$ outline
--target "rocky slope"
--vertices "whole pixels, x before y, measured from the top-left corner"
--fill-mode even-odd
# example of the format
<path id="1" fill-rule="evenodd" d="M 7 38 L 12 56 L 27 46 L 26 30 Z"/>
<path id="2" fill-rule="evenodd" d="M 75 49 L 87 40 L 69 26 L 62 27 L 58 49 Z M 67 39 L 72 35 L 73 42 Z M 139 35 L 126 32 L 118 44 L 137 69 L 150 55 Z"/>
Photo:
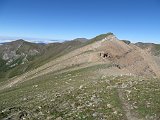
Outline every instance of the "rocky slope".
<path id="1" fill-rule="evenodd" d="M 160 44 L 149 43 L 145 43 L 139 42 L 134 45 L 136 45 L 141 48 L 148 51 L 149 52 L 153 55 L 156 56 L 160 57 Z"/>
<path id="2" fill-rule="evenodd" d="M 84 67 L 91 66 L 97 64 L 106 64 L 111 67 L 107 68 L 102 71 L 97 72 L 97 74 L 116 75 L 126 75 L 139 76 L 158 77 L 160 76 L 159 69 L 160 71 L 160 67 L 157 61 L 154 56 L 147 51 L 133 44 L 127 44 L 122 41 L 118 40 L 113 34 L 104 34 L 94 38 L 89 41 L 88 41 L 83 44 L 78 44 L 76 49 L 66 54 L 63 54 L 55 59 L 54 59 L 49 62 L 49 61 L 45 64 L 35 69 L 31 70 L 23 75 L 17 77 L 12 81 L 15 81 L 7 86 L 10 86 L 17 83 L 18 82 L 22 82 L 23 80 L 27 80 L 35 78 L 39 76 L 42 76 L 49 73 L 58 71 L 67 70 L 78 69 Z M 49 48 L 54 49 L 52 48 L 54 45 L 56 53 L 62 51 L 64 52 L 64 47 L 67 43 L 67 48 L 70 47 L 72 48 L 71 43 L 74 43 L 73 45 L 77 45 L 74 42 L 77 42 L 82 43 L 78 41 L 72 41 L 70 44 L 70 42 L 65 42 L 61 44 L 59 43 L 47 46 L 48 48 L 46 52 L 53 54 L 55 52 L 49 52 Z M 82 47 L 78 48 L 78 45 Z M 43 58 L 45 56 L 41 56 L 43 60 Z M 57 49 L 61 49 L 59 50 L 57 52 Z"/>
<path id="3" fill-rule="evenodd" d="M 21 68 L 23 68 L 20 73 L 24 73 L 22 72 L 25 71 L 26 67 L 25 65 L 30 61 L 31 61 L 37 56 L 39 56 L 43 54 L 44 50 L 44 49 L 43 45 L 31 43 L 27 42 L 23 40 L 16 40 L 18 41 L 8 42 L 10 43 L 5 43 L 0 46 L 0 73 L 4 75 L 2 76 L 1 77 L 1 78 L 5 77 L 5 73 L 6 75 L 8 71 L 10 71 L 15 68 L 21 66 Z M 13 77 L 14 75 L 9 75 L 7 76 Z M 12 72 L 10 73 L 12 74 Z"/>

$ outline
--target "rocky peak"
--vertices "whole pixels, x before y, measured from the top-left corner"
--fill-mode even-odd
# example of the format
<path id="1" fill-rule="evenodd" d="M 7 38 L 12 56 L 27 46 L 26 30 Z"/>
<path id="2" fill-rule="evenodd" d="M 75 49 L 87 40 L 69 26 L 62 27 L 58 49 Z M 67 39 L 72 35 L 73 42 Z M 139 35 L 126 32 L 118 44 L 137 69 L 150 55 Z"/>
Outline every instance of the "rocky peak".
<path id="1" fill-rule="evenodd" d="M 116 38 L 116 37 L 113 33 L 109 32 L 110 33 L 102 34 L 101 34 L 93 38 L 89 41 L 88 40 L 88 44 L 98 41 L 112 40 Z"/>
<path id="2" fill-rule="evenodd" d="M 116 36 L 114 35 L 108 35 L 103 39 L 101 40 L 103 41 L 108 40 L 106 41 L 110 40 L 108 41 L 117 40 L 118 40 Z"/>

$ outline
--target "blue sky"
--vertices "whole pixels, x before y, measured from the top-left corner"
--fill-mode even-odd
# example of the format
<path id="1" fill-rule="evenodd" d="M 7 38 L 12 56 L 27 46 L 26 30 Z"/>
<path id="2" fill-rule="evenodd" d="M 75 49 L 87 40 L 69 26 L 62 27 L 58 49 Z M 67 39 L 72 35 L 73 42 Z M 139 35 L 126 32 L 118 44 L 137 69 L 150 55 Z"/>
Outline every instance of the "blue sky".
<path id="1" fill-rule="evenodd" d="M 127 39 L 133 42 L 141 41 L 144 42 L 153 42 L 160 43 L 160 0 L 0 0 L 0 41 L 15 38 L 39 38 L 42 40 L 47 40 L 51 39 L 60 40 L 66 40 L 73 39 L 78 37 L 82 37 L 91 38 L 99 34 L 110 32 L 112 32 L 120 39 Z"/>

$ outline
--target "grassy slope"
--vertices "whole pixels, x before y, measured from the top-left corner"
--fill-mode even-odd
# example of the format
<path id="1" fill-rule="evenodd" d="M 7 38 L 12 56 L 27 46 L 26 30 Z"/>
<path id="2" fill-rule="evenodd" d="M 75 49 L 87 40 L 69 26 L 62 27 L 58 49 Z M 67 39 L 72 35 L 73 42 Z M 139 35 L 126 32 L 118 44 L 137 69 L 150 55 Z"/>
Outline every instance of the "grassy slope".
<path id="1" fill-rule="evenodd" d="M 108 77 L 102 76 L 95 74 L 97 69 L 103 69 L 110 66 L 102 66 L 97 66 L 89 67 L 74 71 L 63 73 L 59 75 L 50 74 L 42 77 L 37 78 L 33 80 L 27 81 L 19 85 L 0 92 L 0 119 L 7 117 L 16 119 L 20 118 L 37 119 L 49 119 L 61 118 L 70 120 L 75 119 L 88 119 L 88 120 L 105 118 L 103 119 L 115 120 L 126 119 L 126 114 L 123 106 L 124 104 L 119 95 L 119 91 L 120 89 L 123 95 L 122 96 L 131 107 L 130 112 L 137 115 L 136 117 L 141 118 L 151 118 L 156 119 L 160 116 L 159 112 L 160 106 L 160 102 L 159 98 L 160 88 L 159 89 L 160 81 L 157 79 L 148 79 L 124 76 L 120 77 Z"/>
<path id="2" fill-rule="evenodd" d="M 97 36 L 86 42 L 85 41 L 85 45 L 91 44 L 92 43 L 103 39 L 110 35 L 115 35 L 113 33 L 109 32 L 110 33 L 102 34 L 101 34 Z"/>
<path id="3" fill-rule="evenodd" d="M 105 79 L 101 79 L 100 76 L 95 75 L 89 71 L 91 70 L 93 71 L 98 67 L 96 66 L 85 69 L 82 69 L 70 72 L 64 73 L 60 75 L 52 75 L 52 74 L 38 78 L 34 80 L 25 82 L 20 85 L 5 91 L 1 91 L 0 98 L 1 111 L 4 110 L 4 112 L 1 112 L 1 118 L 5 117 L 10 116 L 16 119 L 22 114 L 22 111 L 27 114 L 27 118 L 35 118 L 45 119 L 49 116 L 53 118 L 62 117 L 66 119 L 89 119 L 105 117 L 107 119 L 113 118 L 117 120 L 124 117 L 120 102 L 119 102 L 116 89 L 115 88 L 109 89 L 107 88 L 108 84 Z M 107 109 L 106 109 L 108 104 L 108 109 Z M 114 113 L 116 111 L 119 113 Z"/>
<path id="4" fill-rule="evenodd" d="M 68 41 L 70 42 L 58 43 L 50 44 L 50 45 L 45 47 L 46 51 L 45 49 L 45 53 L 41 56 L 38 56 L 34 61 L 30 62 L 28 67 L 27 70 L 27 71 L 30 70 L 34 69 L 42 65 L 44 65 L 44 64 L 57 58 L 74 50 L 82 46 L 83 46 L 84 43 L 82 43 L 78 41 Z"/>
<path id="5" fill-rule="evenodd" d="M 151 49 L 151 53 L 156 56 L 160 56 L 160 44 L 148 43 L 136 43 L 136 45 L 143 49 L 151 48 L 149 49 Z"/>
<path id="6" fill-rule="evenodd" d="M 27 58 L 29 61 L 34 60 L 34 59 L 37 55 L 35 56 L 28 55 L 29 52 L 29 50 L 35 49 L 40 52 L 39 53 L 38 55 L 40 55 L 43 53 L 44 49 L 42 45 L 37 44 L 24 41 L 20 40 L 16 41 L 15 41 L 8 43 L 4 44 L 4 46 L 0 47 L 0 54 L 2 55 L 3 51 L 7 48 L 6 47 L 13 51 L 17 51 L 16 52 L 17 55 L 21 55 L 21 57 L 17 59 L 10 63 L 10 65 L 6 65 L 6 61 L 5 61 L 1 59 L 0 60 L 0 72 L 1 78 L 0 76 L 0 81 L 3 81 L 7 79 L 21 74 L 25 72 L 26 72 L 26 70 L 28 63 L 21 65 L 23 64 L 21 64 L 23 60 L 25 57 L 22 53 L 26 54 L 27 56 L 28 54 Z M 11 65 L 15 65 L 13 64 L 18 64 L 18 65 L 14 67 L 10 67 Z M 21 46 L 18 49 L 18 47 L 20 44 Z M 0 56 L 1 58 L 2 56 Z"/>
<path id="7" fill-rule="evenodd" d="M 5 65 L 6 62 L 4 60 L 0 59 L 0 82 L 7 80 L 8 78 L 12 78 L 12 77 L 20 75 L 30 70 L 32 70 L 52 60 L 56 59 L 56 58 L 61 56 L 73 50 L 78 48 L 84 44 L 78 41 L 68 41 L 70 42 L 58 43 L 50 44 L 45 46 L 39 45 L 33 43 L 25 42 L 23 45 L 23 47 L 21 47 L 17 50 L 17 54 L 26 53 L 31 49 L 35 49 L 41 52 L 39 54 L 35 56 L 28 56 L 27 58 L 29 61 L 27 63 L 23 64 L 22 65 L 20 61 L 22 61 L 23 57 L 22 57 L 18 59 L 11 64 L 13 64 L 18 62 L 19 64 L 18 66 L 11 68 L 10 67 Z"/>

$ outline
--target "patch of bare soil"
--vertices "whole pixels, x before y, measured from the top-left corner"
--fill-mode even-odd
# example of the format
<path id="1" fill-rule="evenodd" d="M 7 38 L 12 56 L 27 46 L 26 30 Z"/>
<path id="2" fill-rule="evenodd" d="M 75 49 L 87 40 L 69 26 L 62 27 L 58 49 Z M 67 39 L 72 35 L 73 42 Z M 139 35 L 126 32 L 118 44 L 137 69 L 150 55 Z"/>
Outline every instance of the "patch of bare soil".
<path id="1" fill-rule="evenodd" d="M 118 89 L 118 93 L 120 100 L 122 104 L 122 107 L 125 113 L 126 119 L 129 120 L 140 120 L 140 118 L 138 118 L 138 115 L 132 111 L 131 113 L 131 107 L 127 100 L 125 100 L 123 92 L 123 89 Z"/>

